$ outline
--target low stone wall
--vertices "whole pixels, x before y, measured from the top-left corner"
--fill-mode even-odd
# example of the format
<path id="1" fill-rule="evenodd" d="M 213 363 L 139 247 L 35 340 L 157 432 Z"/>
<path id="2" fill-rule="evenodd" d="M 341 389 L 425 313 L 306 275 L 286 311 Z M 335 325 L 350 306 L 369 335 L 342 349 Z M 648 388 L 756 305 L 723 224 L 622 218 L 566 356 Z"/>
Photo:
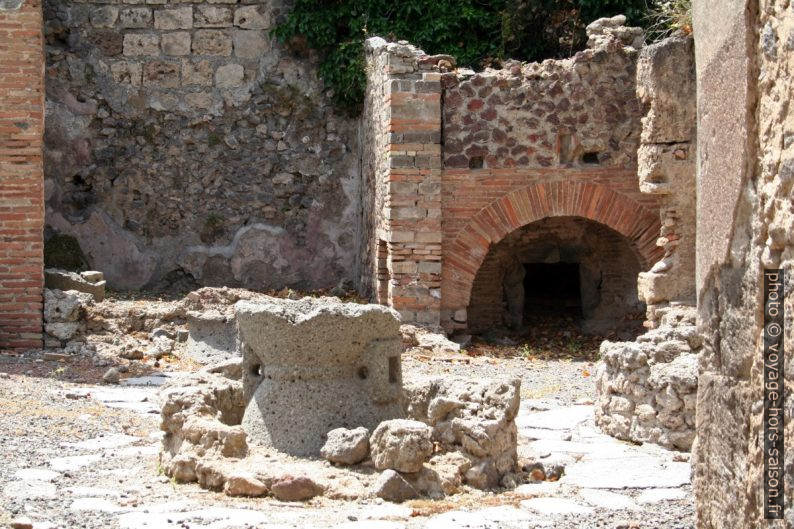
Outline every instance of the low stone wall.
<path id="1" fill-rule="evenodd" d="M 670 449 L 690 451 L 695 434 L 695 414 L 698 374 L 697 354 L 702 345 L 702 338 L 697 332 L 695 307 L 673 306 L 662 311 L 661 325 L 638 337 L 635 342 L 603 342 L 600 349 L 601 359 L 596 372 L 597 399 L 595 409 L 595 422 L 605 433 L 624 440 L 655 443 Z"/>

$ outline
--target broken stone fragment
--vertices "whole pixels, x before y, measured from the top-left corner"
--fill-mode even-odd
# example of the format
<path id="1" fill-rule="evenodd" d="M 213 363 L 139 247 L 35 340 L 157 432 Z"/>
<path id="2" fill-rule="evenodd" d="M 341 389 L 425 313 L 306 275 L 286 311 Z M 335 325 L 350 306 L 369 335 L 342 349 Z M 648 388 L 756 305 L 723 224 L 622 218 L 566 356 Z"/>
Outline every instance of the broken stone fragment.
<path id="1" fill-rule="evenodd" d="M 396 419 L 382 422 L 375 430 L 370 439 L 371 454 L 374 465 L 379 470 L 393 469 L 401 472 L 412 473 L 420 471 L 433 452 L 432 429 L 422 422 L 404 419 Z"/>
<path id="2" fill-rule="evenodd" d="M 72 290 L 64 291 L 57 289 L 45 289 L 44 294 L 44 322 L 50 323 L 77 322 L 85 318 L 86 312 L 86 307 L 92 302 L 92 295 Z"/>
<path id="3" fill-rule="evenodd" d="M 418 498 L 419 494 L 415 488 L 402 476 L 398 472 L 388 469 L 381 473 L 374 485 L 374 491 L 375 495 L 385 500 L 399 503 L 408 500 Z"/>
<path id="4" fill-rule="evenodd" d="M 118 384 L 120 380 L 120 371 L 114 367 L 107 370 L 103 376 L 103 382 L 107 384 Z"/>
<path id="5" fill-rule="evenodd" d="M 295 477 L 287 475 L 281 478 L 272 485 L 271 492 L 274 497 L 282 501 L 305 501 L 323 493 L 323 488 L 311 479 L 305 476 Z"/>
<path id="6" fill-rule="evenodd" d="M 98 302 L 104 300 L 106 282 L 98 277 L 103 277 L 101 272 L 96 272 L 92 271 L 86 273 L 91 280 L 77 273 L 64 270 L 48 268 L 44 270 L 45 276 L 45 287 L 51 289 L 56 289 L 64 291 L 74 290 L 80 292 L 92 295 L 94 300 Z"/>
<path id="7" fill-rule="evenodd" d="M 338 428 L 328 432 L 328 438 L 321 450 L 321 455 L 330 462 L 348 465 L 354 465 L 364 460 L 367 456 L 369 452 L 369 431 L 363 427 L 353 429 Z"/>
<path id="8" fill-rule="evenodd" d="M 238 496 L 257 497 L 267 495 L 268 489 L 266 485 L 252 474 L 248 472 L 235 472 L 228 477 L 224 486 L 224 492 L 230 496 Z"/>

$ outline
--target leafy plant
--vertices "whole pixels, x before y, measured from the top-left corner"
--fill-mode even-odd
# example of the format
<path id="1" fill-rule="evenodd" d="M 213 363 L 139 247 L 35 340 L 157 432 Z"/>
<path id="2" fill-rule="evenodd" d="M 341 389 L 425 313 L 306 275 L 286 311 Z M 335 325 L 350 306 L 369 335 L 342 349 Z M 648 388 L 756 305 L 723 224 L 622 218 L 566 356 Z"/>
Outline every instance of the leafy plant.
<path id="1" fill-rule="evenodd" d="M 403 0 L 398 2 L 383 0 L 296 0 L 293 9 L 274 30 L 275 35 L 298 53 L 309 48 L 321 53 L 319 72 L 337 105 L 352 113 L 358 112 L 364 97 L 366 79 L 364 63 L 363 42 L 368 36 L 380 36 L 393 40 L 405 39 L 430 53 L 454 55 L 459 66 L 478 68 L 509 58 L 533 60 L 564 56 L 584 47 L 586 40 L 584 29 L 586 24 L 600 17 L 626 13 L 630 23 L 639 24 L 647 11 L 646 0 L 496 0 L 489 2 L 478 0 Z"/>

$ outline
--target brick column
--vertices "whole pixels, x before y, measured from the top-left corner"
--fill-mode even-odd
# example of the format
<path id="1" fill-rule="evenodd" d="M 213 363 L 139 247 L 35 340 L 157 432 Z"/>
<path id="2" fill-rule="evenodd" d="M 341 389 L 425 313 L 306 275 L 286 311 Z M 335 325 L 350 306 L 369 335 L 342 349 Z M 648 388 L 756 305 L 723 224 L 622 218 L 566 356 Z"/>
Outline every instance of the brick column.
<path id="1" fill-rule="evenodd" d="M 41 0 L 0 0 L 0 350 L 42 347 L 43 232 L 44 223 L 42 141 L 44 122 L 44 66 Z"/>
<path id="2" fill-rule="evenodd" d="M 415 47 L 401 43 L 387 43 L 381 39 L 371 39 L 368 45 L 370 55 L 369 64 L 379 70 L 370 72 L 370 96 L 382 98 L 379 111 L 369 118 L 385 129 L 383 169 L 375 178 L 376 230 L 381 249 L 385 246 L 378 275 L 381 281 L 388 280 L 387 288 L 379 289 L 381 301 L 400 311 L 404 322 L 439 324 L 440 318 L 441 248 L 441 76 L 437 64 L 445 57 L 429 57 Z"/>

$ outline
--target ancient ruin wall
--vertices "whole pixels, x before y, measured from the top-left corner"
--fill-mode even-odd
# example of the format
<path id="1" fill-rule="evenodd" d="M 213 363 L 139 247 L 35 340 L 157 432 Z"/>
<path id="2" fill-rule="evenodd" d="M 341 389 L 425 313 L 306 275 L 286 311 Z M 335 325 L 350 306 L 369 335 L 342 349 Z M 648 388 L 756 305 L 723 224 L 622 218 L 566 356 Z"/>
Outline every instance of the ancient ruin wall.
<path id="1" fill-rule="evenodd" d="M 369 74 L 364 127 L 366 137 L 374 140 L 365 147 L 364 154 L 373 160 L 365 162 L 365 211 L 372 212 L 365 222 L 370 258 L 365 263 L 379 301 L 393 307 L 399 311 L 404 322 L 439 324 L 441 256 L 441 180 L 440 155 L 441 91 L 439 63 L 448 60 L 441 56 L 430 56 L 405 42 L 389 43 L 379 37 L 367 40 L 367 67 Z"/>
<path id="2" fill-rule="evenodd" d="M 637 93 L 644 106 L 643 125 L 639 150 L 639 181 L 642 192 L 659 197 L 661 228 L 657 244 L 664 249 L 664 256 L 649 271 L 638 274 L 639 297 L 648 305 L 645 325 L 652 329 L 631 342 L 604 342 L 601 346 L 601 359 L 596 370 L 596 424 L 605 432 L 618 438 L 639 442 L 653 442 L 669 448 L 690 450 L 695 434 L 695 408 L 697 385 L 697 356 L 702 342 L 695 328 L 694 292 L 695 288 L 695 169 L 694 165 L 695 111 L 695 80 L 693 43 L 691 37 L 674 36 L 644 48 L 640 54 L 637 76 Z"/>
<path id="3" fill-rule="evenodd" d="M 643 36 L 639 29 L 623 27 L 624 17 L 600 20 L 589 27 L 590 47 L 569 59 L 523 64 L 508 61 L 502 70 L 488 70 L 478 73 L 463 71 L 444 75 L 442 204 L 444 267 L 442 281 L 442 321 L 448 329 L 465 328 L 472 286 L 479 268 L 491 247 L 512 231 L 547 216 L 580 216 L 604 224 L 627 238 L 642 257 L 644 270 L 661 256 L 656 244 L 659 228 L 656 197 L 641 194 L 636 179 L 636 153 L 640 138 L 640 108 L 635 93 L 636 63 Z"/>
<path id="4" fill-rule="evenodd" d="M 286 286 L 309 288 L 334 286 L 342 279 L 353 279 L 359 205 L 359 178 L 356 121 L 335 112 L 316 73 L 316 61 L 310 50 L 280 46 L 269 33 L 285 10 L 282 2 L 218 0 L 132 3 L 119 0 L 96 2 L 46 0 L 47 102 L 45 161 L 48 237 L 55 233 L 75 236 L 90 267 L 104 271 L 110 287 L 131 288 L 205 284 L 265 288 Z"/>
<path id="5" fill-rule="evenodd" d="M 625 16 L 599 20 L 588 28 L 592 47 L 570 59 L 531 64 L 507 63 L 504 69 L 479 73 L 455 68 L 452 56 L 429 56 L 409 44 L 370 39 L 367 50 L 368 86 L 363 128 L 366 141 L 364 166 L 365 196 L 362 214 L 368 256 L 362 258 L 365 282 L 381 301 L 398 309 L 405 320 L 444 325 L 447 330 L 465 328 L 472 284 L 489 248 L 514 230 L 549 216 L 580 216 L 606 225 L 629 240 L 645 269 L 662 256 L 657 244 L 659 225 L 656 197 L 641 194 L 636 180 L 636 151 L 639 140 L 639 105 L 635 96 L 635 66 L 642 35 L 640 28 L 624 28 Z"/>
<path id="6" fill-rule="evenodd" d="M 43 69 L 41 4 L 39 0 L 2 0 L 0 4 L 0 349 L 38 347 L 42 344 L 43 247 L 42 234 L 44 212 L 43 205 L 42 142 L 44 113 L 43 102 Z"/>
<path id="7" fill-rule="evenodd" d="M 789 440 L 794 438 L 793 408 L 794 370 L 791 336 L 794 320 L 794 213 L 791 200 L 794 169 L 794 144 L 791 140 L 790 96 L 794 88 L 790 74 L 794 65 L 792 51 L 794 16 L 787 2 L 773 0 L 726 2 L 710 0 L 695 0 L 694 15 L 698 93 L 698 170 L 697 283 L 700 326 L 705 333 L 697 400 L 697 438 L 693 449 L 697 526 L 702 529 L 746 527 L 794 527 L 794 455 Z M 785 329 L 786 457 L 784 461 L 786 520 L 764 522 L 762 417 L 763 409 L 762 293 L 764 268 L 786 270 Z"/>
<path id="8" fill-rule="evenodd" d="M 643 127 L 638 155 L 640 189 L 645 193 L 659 196 L 661 231 L 657 244 L 664 249 L 664 256 L 649 271 L 641 273 L 638 280 L 640 296 L 647 305 L 647 324 L 651 327 L 657 326 L 662 313 L 673 302 L 695 305 L 695 244 L 696 222 L 695 199 L 695 147 L 696 125 L 694 43 L 692 37 L 676 36 L 643 48 L 638 62 L 637 94 L 644 107 Z"/>

